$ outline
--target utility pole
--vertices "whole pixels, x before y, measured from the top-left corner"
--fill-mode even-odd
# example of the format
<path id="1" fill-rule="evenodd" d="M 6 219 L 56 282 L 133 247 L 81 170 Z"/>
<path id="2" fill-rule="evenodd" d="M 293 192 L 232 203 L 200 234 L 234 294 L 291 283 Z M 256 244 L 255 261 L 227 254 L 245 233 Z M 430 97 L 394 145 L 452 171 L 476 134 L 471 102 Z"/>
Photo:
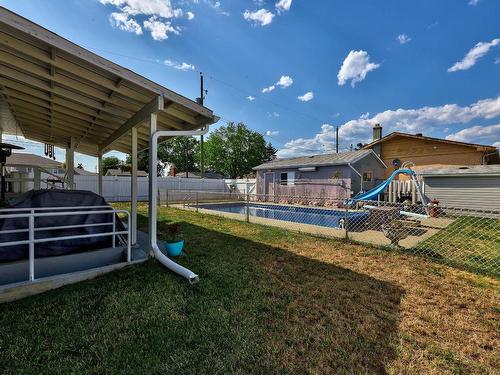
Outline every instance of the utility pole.
<path id="1" fill-rule="evenodd" d="M 201 135 L 200 144 L 200 177 L 203 178 L 205 177 L 204 164 L 204 137 L 205 136 Z M 204 94 L 205 96 L 204 89 L 204 79 L 203 74 L 204 73 L 200 72 L 200 104 L 204 106 Z"/>
<path id="2" fill-rule="evenodd" d="M 340 127 L 336 126 L 336 153 L 340 152 L 339 151 L 339 128 Z"/>
<path id="3" fill-rule="evenodd" d="M 188 178 L 188 150 L 189 138 L 187 137 L 185 137 L 185 177 Z"/>

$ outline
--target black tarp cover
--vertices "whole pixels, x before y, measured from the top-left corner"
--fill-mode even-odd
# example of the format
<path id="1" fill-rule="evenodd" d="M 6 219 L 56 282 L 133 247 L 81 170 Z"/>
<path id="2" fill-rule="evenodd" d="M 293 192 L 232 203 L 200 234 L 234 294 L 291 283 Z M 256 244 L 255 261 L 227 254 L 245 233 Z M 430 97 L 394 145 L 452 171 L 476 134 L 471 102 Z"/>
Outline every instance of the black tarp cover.
<path id="1" fill-rule="evenodd" d="M 108 206 L 104 198 L 90 191 L 68 190 L 55 190 L 32 190 L 27 192 L 10 204 L 10 208 L 70 207 L 83 206 Z M 94 237 L 37 243 L 35 247 L 35 258 L 61 255 L 99 249 L 113 246 L 111 236 L 96 236 Z M 90 224 L 112 222 L 113 213 L 106 214 L 92 214 L 39 217 L 35 219 L 35 228 Z M 28 232 L 23 233 L 0 234 L 0 262 L 28 259 L 28 245 L 2 246 L 2 242 L 28 240 Z M 112 224 L 103 226 L 93 226 L 69 229 L 54 229 L 35 232 L 35 239 L 54 237 L 103 233 L 112 231 Z M 28 218 L 0 219 L 0 232 L 5 230 L 24 229 L 28 228 Z M 116 222 L 118 231 L 125 229 L 117 217 Z M 97 211 L 103 209 L 91 209 Z M 59 211 L 47 211 L 51 212 L 61 212 Z M 117 237 L 117 246 L 119 243 Z"/>

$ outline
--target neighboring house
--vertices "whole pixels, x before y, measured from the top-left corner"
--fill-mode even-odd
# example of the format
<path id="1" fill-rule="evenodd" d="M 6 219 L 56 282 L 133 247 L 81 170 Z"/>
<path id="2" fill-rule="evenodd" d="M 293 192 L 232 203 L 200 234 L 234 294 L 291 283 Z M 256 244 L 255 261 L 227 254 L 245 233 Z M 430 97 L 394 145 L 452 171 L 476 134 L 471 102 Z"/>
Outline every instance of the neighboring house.
<path id="1" fill-rule="evenodd" d="M 37 155 L 33 154 L 25 153 L 14 153 L 6 159 L 6 165 L 9 172 L 18 172 L 27 174 L 32 175 L 34 167 L 42 168 L 46 170 L 51 173 L 58 175 L 64 175 L 65 171 L 63 165 L 60 161 L 57 161 Z"/>
<path id="2" fill-rule="evenodd" d="M 468 143 L 424 136 L 421 134 L 410 134 L 398 132 L 394 132 L 382 138 L 382 127 L 378 123 L 373 129 L 373 141 L 362 148 L 366 150 L 372 149 L 382 160 L 388 167 L 385 173 L 386 178 L 405 161 L 410 161 L 415 163 L 414 171 L 420 171 L 426 169 L 468 165 L 482 165 L 499 163 L 500 160 L 497 148 L 492 146 Z"/>
<path id="3" fill-rule="evenodd" d="M 440 206 L 470 209 L 493 210 L 500 211 L 500 164 L 492 165 L 446 168 L 436 168 L 420 172 L 424 182 L 424 194 L 430 199 L 434 199 L 438 200 Z"/>
<path id="4" fill-rule="evenodd" d="M 62 162 L 47 158 L 38 155 L 26 153 L 14 153 L 9 157 L 7 158 L 6 165 L 8 172 L 15 172 L 26 173 L 31 179 L 33 176 L 33 168 L 41 168 L 57 176 L 64 176 L 66 172 Z M 74 168 L 74 175 L 98 175 L 95 173 L 79 168 Z"/>
<path id="5" fill-rule="evenodd" d="M 108 169 L 105 175 L 105 176 L 124 177 L 129 177 L 131 176 L 131 172 L 129 171 L 123 171 L 120 169 Z M 140 177 L 147 177 L 148 175 L 148 173 L 144 171 L 140 170 L 137 171 L 137 176 Z"/>
<path id="6" fill-rule="evenodd" d="M 257 194 L 321 197 L 328 197 L 336 199 L 348 198 L 358 193 L 362 190 L 367 190 L 373 188 L 378 180 L 382 179 L 387 167 L 379 157 L 371 150 L 360 150 L 357 151 L 309 156 L 274 160 L 255 167 L 257 174 Z"/>

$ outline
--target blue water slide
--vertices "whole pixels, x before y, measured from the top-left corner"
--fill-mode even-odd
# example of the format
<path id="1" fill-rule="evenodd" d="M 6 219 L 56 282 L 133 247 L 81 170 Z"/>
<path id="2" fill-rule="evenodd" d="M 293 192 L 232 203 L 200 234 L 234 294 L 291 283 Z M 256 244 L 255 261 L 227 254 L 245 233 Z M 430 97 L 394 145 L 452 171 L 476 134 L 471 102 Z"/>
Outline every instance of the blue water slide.
<path id="1" fill-rule="evenodd" d="M 393 172 L 389 178 L 379 185 L 372 189 L 364 193 L 361 193 L 354 197 L 348 202 L 351 204 L 363 200 L 372 200 L 376 199 L 378 195 L 385 191 L 385 190 L 396 176 L 400 174 L 406 174 L 411 176 L 416 175 L 414 171 L 410 169 L 398 169 Z"/>

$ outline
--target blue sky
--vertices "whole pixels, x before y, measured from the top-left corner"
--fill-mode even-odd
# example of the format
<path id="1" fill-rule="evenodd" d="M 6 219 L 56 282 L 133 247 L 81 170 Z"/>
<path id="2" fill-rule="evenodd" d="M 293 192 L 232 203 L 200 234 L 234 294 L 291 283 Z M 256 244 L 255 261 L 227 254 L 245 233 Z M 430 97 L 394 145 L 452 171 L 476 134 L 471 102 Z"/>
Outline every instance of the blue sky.
<path id="1" fill-rule="evenodd" d="M 191 98 L 199 95 L 199 72 L 204 71 L 208 92 L 206 104 L 222 118 L 218 125 L 231 121 L 240 121 L 260 132 L 280 150 L 279 155 L 284 157 L 334 150 L 335 126 L 340 126 L 340 146 L 347 150 L 351 144 L 370 141 L 372 124 L 381 122 L 385 135 L 394 130 L 472 142 L 500 145 L 500 0 L 425 0 L 413 1 L 391 0 L 382 1 L 368 0 L 337 1 L 331 0 L 63 0 L 0 0 L 0 4 L 89 49 Z M 95 158 L 78 156 L 88 169 L 95 170 Z M 28 150 L 40 153 L 44 148 L 30 145 Z"/>

